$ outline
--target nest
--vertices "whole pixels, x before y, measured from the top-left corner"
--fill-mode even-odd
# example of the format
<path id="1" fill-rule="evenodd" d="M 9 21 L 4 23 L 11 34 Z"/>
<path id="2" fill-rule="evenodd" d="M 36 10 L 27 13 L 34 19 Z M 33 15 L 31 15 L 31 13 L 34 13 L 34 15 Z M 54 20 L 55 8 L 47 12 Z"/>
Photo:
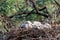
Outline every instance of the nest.
<path id="1" fill-rule="evenodd" d="M 60 27 L 54 27 L 51 29 L 42 29 L 44 30 L 38 29 L 34 29 L 36 28 L 27 30 L 26 29 L 20 28 L 15 29 L 10 31 L 9 34 L 10 35 L 8 39 L 6 40 L 60 40 Z"/>

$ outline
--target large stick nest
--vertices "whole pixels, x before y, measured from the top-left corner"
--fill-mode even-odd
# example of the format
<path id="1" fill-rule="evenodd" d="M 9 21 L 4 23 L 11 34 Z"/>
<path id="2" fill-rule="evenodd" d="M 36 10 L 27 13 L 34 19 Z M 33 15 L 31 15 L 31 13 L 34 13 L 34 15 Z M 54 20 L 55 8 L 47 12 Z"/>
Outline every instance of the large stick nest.
<path id="1" fill-rule="evenodd" d="M 10 35 L 8 39 L 6 40 L 60 40 L 60 27 L 54 27 L 51 29 L 42 29 L 44 30 L 36 29 L 30 29 L 28 30 L 20 28 L 12 30 L 9 32 Z"/>

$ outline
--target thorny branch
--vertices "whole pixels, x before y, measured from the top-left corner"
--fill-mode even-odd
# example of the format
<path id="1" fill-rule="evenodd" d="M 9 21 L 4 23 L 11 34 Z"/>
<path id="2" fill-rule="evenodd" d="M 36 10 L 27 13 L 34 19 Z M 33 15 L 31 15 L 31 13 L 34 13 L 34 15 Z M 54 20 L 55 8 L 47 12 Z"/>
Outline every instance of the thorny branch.
<path id="1" fill-rule="evenodd" d="M 30 4 L 31 2 L 31 6 L 32 4 L 34 9 L 33 10 L 29 12 L 29 11 L 26 13 L 26 11 L 24 11 L 19 8 L 20 10 L 18 12 L 11 16 L 8 17 L 10 18 L 14 18 L 12 17 L 17 16 L 21 14 L 25 14 L 27 15 L 23 16 L 24 17 L 30 16 L 29 15 L 34 13 L 45 17 L 47 18 L 52 16 L 48 15 L 49 14 L 47 10 L 47 7 L 46 6 L 42 8 L 40 8 L 40 9 L 35 6 L 37 5 L 33 0 L 29 0 Z M 46 12 L 47 14 L 42 13 L 38 12 L 41 11 L 45 10 L 46 8 Z M 28 0 L 26 0 L 27 1 L 28 3 Z"/>

